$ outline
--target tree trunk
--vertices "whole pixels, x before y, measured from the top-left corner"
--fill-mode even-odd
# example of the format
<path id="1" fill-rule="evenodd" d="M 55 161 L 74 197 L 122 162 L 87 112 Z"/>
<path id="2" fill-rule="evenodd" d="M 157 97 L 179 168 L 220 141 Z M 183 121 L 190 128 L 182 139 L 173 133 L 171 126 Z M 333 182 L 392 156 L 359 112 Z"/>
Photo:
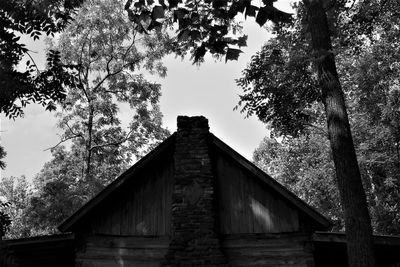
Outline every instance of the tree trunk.
<path id="1" fill-rule="evenodd" d="M 344 211 L 347 241 L 348 262 L 350 267 L 370 267 L 375 266 L 375 262 L 372 233 L 371 221 L 368 210 L 365 192 L 363 187 L 352 138 L 345 103 L 344 95 L 339 81 L 334 58 L 327 19 L 321 0 L 303 0 L 307 9 L 309 25 L 312 41 L 312 47 L 315 54 L 315 63 L 321 88 L 322 98 L 325 108 L 327 119 L 329 137 L 335 166 L 338 187 L 342 204 Z"/>

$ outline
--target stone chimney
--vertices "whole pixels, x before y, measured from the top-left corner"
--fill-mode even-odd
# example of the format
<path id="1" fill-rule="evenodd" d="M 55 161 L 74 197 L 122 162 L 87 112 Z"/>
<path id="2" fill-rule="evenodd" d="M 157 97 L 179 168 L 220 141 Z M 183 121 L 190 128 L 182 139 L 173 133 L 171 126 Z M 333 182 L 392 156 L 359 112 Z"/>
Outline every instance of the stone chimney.
<path id="1" fill-rule="evenodd" d="M 175 173 L 172 200 L 172 216 L 171 239 L 164 266 L 225 266 L 226 260 L 221 250 L 220 241 L 218 237 L 218 217 L 216 211 L 216 205 L 214 185 L 214 179 L 209 152 L 209 142 L 210 136 L 209 131 L 208 120 L 203 117 L 194 117 L 178 116 L 178 128 L 176 136 L 174 163 L 175 169 Z"/>

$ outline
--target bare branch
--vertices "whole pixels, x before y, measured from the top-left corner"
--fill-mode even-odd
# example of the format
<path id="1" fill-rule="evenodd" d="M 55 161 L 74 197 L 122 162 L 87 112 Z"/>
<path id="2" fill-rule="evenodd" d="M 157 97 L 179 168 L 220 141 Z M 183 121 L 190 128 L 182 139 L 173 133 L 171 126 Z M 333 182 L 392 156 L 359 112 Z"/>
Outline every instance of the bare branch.
<path id="1" fill-rule="evenodd" d="M 61 144 L 67 141 L 78 137 L 79 136 L 72 136 L 65 138 L 61 140 L 55 145 L 46 149 L 42 150 L 44 151 L 47 151 L 53 149 L 57 147 Z"/>

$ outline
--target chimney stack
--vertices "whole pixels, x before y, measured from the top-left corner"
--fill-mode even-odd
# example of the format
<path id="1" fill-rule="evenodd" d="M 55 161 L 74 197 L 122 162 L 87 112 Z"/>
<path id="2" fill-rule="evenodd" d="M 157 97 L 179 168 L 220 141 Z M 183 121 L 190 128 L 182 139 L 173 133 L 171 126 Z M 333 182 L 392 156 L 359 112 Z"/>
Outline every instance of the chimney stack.
<path id="1" fill-rule="evenodd" d="M 175 173 L 172 200 L 172 213 L 171 242 L 166 257 L 165 266 L 224 266 L 226 262 L 225 258 L 221 250 L 220 241 L 218 237 L 218 216 L 216 212 L 216 204 L 214 184 L 215 184 L 209 152 L 209 141 L 210 137 L 209 130 L 208 121 L 204 116 L 194 117 L 178 116 L 178 129 L 176 135 L 174 161 Z"/>

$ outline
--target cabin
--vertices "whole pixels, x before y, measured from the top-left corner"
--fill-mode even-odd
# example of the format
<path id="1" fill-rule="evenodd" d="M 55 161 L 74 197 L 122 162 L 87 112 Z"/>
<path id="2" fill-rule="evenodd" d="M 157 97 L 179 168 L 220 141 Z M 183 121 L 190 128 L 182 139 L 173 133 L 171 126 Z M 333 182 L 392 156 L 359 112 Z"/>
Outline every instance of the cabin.
<path id="1" fill-rule="evenodd" d="M 294 266 L 298 267 L 331 266 L 347 266 L 345 236 L 341 233 L 330 233 L 330 221 L 235 151 L 209 131 L 208 120 L 203 117 L 189 117 L 179 116 L 177 131 L 146 156 L 140 160 L 60 225 L 59 230 L 65 234 L 4 241 L 0 242 L 0 267 L 25 266 L 136 267 L 181 266 L 231 266 L 235 267 L 262 266 Z M 393 266 L 400 261 L 400 237 L 376 237 L 379 266 Z"/>

